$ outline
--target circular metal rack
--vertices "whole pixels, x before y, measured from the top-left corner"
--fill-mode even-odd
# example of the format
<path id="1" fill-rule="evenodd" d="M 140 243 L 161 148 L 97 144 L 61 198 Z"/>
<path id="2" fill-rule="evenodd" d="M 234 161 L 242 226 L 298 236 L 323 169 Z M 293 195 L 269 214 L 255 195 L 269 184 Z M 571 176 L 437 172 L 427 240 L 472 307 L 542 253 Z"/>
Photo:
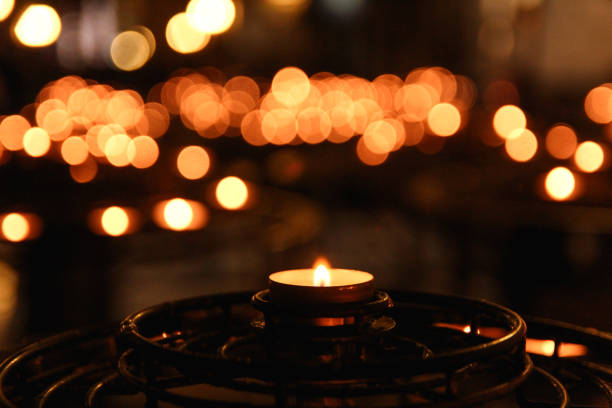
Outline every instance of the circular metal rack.
<path id="1" fill-rule="evenodd" d="M 265 291 L 197 297 L 150 307 L 126 317 L 118 328 L 73 330 L 33 343 L 7 358 L 0 366 L 0 405 L 8 407 L 163 407 L 184 406 L 217 407 L 409 407 L 415 406 L 558 407 L 581 406 L 589 407 L 612 406 L 612 369 L 612 335 L 598 331 L 540 319 L 524 320 L 513 311 L 486 301 L 424 293 L 376 291 L 374 297 L 366 302 L 330 308 L 290 309 L 271 304 Z"/>

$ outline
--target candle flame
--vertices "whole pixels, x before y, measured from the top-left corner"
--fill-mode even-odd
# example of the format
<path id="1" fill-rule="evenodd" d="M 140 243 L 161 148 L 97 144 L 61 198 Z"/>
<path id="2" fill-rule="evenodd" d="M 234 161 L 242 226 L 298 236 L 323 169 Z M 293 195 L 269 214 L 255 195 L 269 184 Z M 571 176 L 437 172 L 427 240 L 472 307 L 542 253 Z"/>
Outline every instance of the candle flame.
<path id="1" fill-rule="evenodd" d="M 313 281 L 314 286 L 331 286 L 331 281 L 329 269 L 329 263 L 324 259 L 318 259 L 316 263 L 315 262 L 315 267 Z"/>

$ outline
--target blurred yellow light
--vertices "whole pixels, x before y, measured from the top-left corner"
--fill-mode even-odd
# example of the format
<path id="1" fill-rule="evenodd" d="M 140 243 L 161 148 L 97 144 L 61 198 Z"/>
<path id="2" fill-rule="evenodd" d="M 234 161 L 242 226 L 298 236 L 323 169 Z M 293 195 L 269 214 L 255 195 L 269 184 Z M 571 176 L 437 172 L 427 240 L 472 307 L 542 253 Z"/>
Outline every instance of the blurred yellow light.
<path id="1" fill-rule="evenodd" d="M 501 138 L 506 139 L 510 136 L 513 131 L 517 129 L 525 129 L 527 123 L 525 114 L 520 108 L 514 105 L 504 105 L 497 110 L 493 119 L 493 126 L 495 131 Z"/>
<path id="2" fill-rule="evenodd" d="M 192 222 L 194 215 L 192 207 L 185 199 L 176 198 L 167 202 L 164 207 L 163 212 L 164 220 L 170 228 L 178 231 L 187 229 Z"/>
<path id="3" fill-rule="evenodd" d="M 188 4 L 186 10 L 186 15 L 190 24 L 194 29 L 206 34 L 219 34 L 228 30 L 234 22 L 236 15 L 236 9 L 232 0 L 191 0 Z"/>
<path id="4" fill-rule="evenodd" d="M 26 217 L 21 214 L 17 213 L 10 213 L 3 218 L 1 227 L 4 237 L 8 240 L 14 242 L 19 242 L 25 240 L 28 236 L 30 232 L 30 225 Z"/>
<path id="5" fill-rule="evenodd" d="M 510 133 L 506 139 L 505 146 L 506 151 L 513 160 L 520 162 L 524 162 L 530 160 L 536 153 L 538 145 L 537 139 L 533 133 L 527 129 L 521 129 L 519 128 Z"/>
<path id="6" fill-rule="evenodd" d="M 558 159 L 566 159 L 572 156 L 576 150 L 577 142 L 577 138 L 575 133 L 572 128 L 566 125 L 556 125 L 549 130 L 545 140 L 546 148 L 551 155 L 552 156 Z"/>
<path id="7" fill-rule="evenodd" d="M 204 177 L 208 171 L 210 166 L 210 159 L 209 155 L 203 147 L 193 145 L 195 146 L 188 146 L 182 149 L 177 158 L 177 168 L 182 176 L 190 180 L 195 180 Z"/>
<path id="8" fill-rule="evenodd" d="M 0 0 L 0 21 L 4 20 L 10 15 L 13 10 L 14 6 L 14 0 Z"/>
<path id="9" fill-rule="evenodd" d="M 545 186 L 547 194 L 552 198 L 559 201 L 567 199 L 573 192 L 575 187 L 575 179 L 573 173 L 567 168 L 559 166 L 549 171 L 545 179 Z"/>
<path id="10" fill-rule="evenodd" d="M 216 197 L 218 202 L 223 208 L 231 210 L 237 210 L 244 206 L 248 198 L 248 189 L 245 183 L 239 178 L 234 176 L 224 177 L 217 185 L 216 190 Z"/>
<path id="11" fill-rule="evenodd" d="M 45 130 L 38 127 L 34 127 L 27 130 L 23 138 L 24 151 L 29 155 L 33 157 L 40 157 L 45 155 L 49 150 L 51 143 L 49 136 Z"/>
<path id="12" fill-rule="evenodd" d="M 107 140 L 104 146 L 104 153 L 108 161 L 113 165 L 119 167 L 127 166 L 130 162 L 127 152 L 131 140 L 129 136 L 120 133 L 112 136 Z"/>
<path id="13" fill-rule="evenodd" d="M 131 71 L 139 69 L 147 62 L 151 54 L 150 49 L 149 42 L 145 36 L 139 32 L 130 30 L 120 33 L 113 39 L 110 50 L 110 55 L 112 60 L 116 67 L 124 71 Z"/>
<path id="14" fill-rule="evenodd" d="M 113 236 L 119 236 L 124 234 L 127 230 L 129 226 L 129 217 L 127 213 L 123 208 L 117 206 L 113 206 L 108 208 L 102 213 L 101 220 L 101 224 L 103 229 L 106 234 Z"/>
<path id="15" fill-rule="evenodd" d="M 15 26 L 14 31 L 19 41 L 23 44 L 30 47 L 41 47 L 50 45 L 56 41 L 61 31 L 61 21 L 55 9 L 47 5 L 41 4 L 34 4 L 27 7 L 23 13 L 19 18 Z"/>
<path id="16" fill-rule="evenodd" d="M 438 136 L 450 136 L 456 133 L 461 124 L 461 116 L 459 110 L 453 105 L 449 103 L 441 103 L 432 107 L 428 114 L 427 123 L 431 131 Z"/>
<path id="17" fill-rule="evenodd" d="M 175 51 L 183 54 L 194 53 L 203 49 L 208 43 L 210 39 L 210 35 L 199 31 L 192 27 L 188 20 L 187 15 L 183 12 L 175 15 L 168 21 L 165 34 L 168 45 Z"/>
<path id="18" fill-rule="evenodd" d="M 78 165 L 83 163 L 87 160 L 89 153 L 87 144 L 83 138 L 76 136 L 72 136 L 63 141 L 60 149 L 61 155 L 65 162 L 71 165 Z"/>
<path id="19" fill-rule="evenodd" d="M 584 106 L 587 116 L 593 121 L 600 124 L 608 123 L 612 121 L 612 84 L 608 83 L 601 86 L 599 86 L 591 90 L 586 96 Z"/>
<path id="20" fill-rule="evenodd" d="M 590 173 L 598 170 L 602 165 L 604 161 L 604 152 L 602 148 L 598 143 L 591 141 L 585 141 L 577 147 L 574 158 L 576 164 L 580 170 Z"/>

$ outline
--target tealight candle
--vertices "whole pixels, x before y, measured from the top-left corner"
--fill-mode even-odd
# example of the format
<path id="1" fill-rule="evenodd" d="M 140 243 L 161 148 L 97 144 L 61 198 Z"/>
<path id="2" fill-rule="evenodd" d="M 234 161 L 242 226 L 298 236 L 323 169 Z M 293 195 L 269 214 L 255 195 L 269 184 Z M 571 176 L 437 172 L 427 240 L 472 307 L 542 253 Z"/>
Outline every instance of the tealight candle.
<path id="1" fill-rule="evenodd" d="M 374 278 L 372 274 L 362 271 L 345 269 L 327 268 L 324 264 L 320 264 L 314 268 L 281 271 L 269 275 L 269 289 L 271 301 L 278 303 L 307 304 L 326 304 L 359 302 L 367 300 L 373 296 L 374 290 L 373 284 Z"/>

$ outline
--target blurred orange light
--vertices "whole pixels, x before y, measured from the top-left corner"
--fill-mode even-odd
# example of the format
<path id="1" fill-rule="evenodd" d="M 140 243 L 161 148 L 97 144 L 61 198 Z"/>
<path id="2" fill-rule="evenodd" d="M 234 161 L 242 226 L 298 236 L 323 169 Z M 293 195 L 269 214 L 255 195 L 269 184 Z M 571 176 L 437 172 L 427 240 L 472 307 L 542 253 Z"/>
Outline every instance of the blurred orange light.
<path id="1" fill-rule="evenodd" d="M 110 51 L 111 60 L 118 69 L 125 71 L 133 71 L 143 67 L 152 54 L 149 41 L 145 35 L 140 32 L 132 30 L 128 30 L 120 33 L 114 38 L 111 44 Z"/>
<path id="2" fill-rule="evenodd" d="M 206 150 L 202 147 L 193 145 L 194 146 L 187 146 L 181 150 L 177 158 L 177 166 L 178 170 L 182 176 L 190 180 L 195 180 L 204 177 L 210 168 L 210 157 Z"/>
<path id="3" fill-rule="evenodd" d="M 517 129 L 525 129 L 527 124 L 526 117 L 522 110 L 518 107 L 514 105 L 506 105 L 499 108 L 496 112 L 493 119 L 493 127 L 498 136 L 504 139 L 509 138 L 512 132 Z"/>
<path id="4" fill-rule="evenodd" d="M 263 117 L 261 123 L 261 131 L 266 140 L 272 144 L 281 145 L 290 143 L 295 137 L 297 133 L 297 126 L 295 117 L 290 110 L 281 108 L 267 112 Z"/>
<path id="5" fill-rule="evenodd" d="M 98 166 L 96 161 L 92 157 L 88 157 L 86 161 L 81 164 L 73 166 L 70 166 L 70 172 L 72 179 L 78 183 L 86 183 L 94 179 L 96 175 L 98 170 Z"/>
<path id="6" fill-rule="evenodd" d="M 135 168 L 144 169 L 153 166 L 159 157 L 159 148 L 156 141 L 149 136 L 143 135 L 136 137 L 130 141 L 127 147 L 126 154 L 129 161 Z"/>
<path id="7" fill-rule="evenodd" d="M 307 143 L 314 144 L 324 141 L 329 135 L 331 131 L 331 122 L 327 113 L 319 107 L 309 107 L 299 112 L 297 119 L 297 132 L 300 138 Z"/>
<path id="8" fill-rule="evenodd" d="M 608 123 L 612 121 L 612 84 L 604 84 L 603 86 L 599 86 L 591 90 L 586 96 L 584 106 L 587 116 L 593 121 L 600 124 Z"/>
<path id="9" fill-rule="evenodd" d="M 236 9 L 232 0 L 192 0 L 187 4 L 186 13 L 189 23 L 194 29 L 207 34 L 219 34 L 228 30 L 234 22 L 236 15 Z"/>
<path id="10" fill-rule="evenodd" d="M 366 129 L 363 136 L 363 141 L 368 150 L 379 155 L 383 155 L 392 151 L 396 143 L 397 135 L 395 128 L 388 122 L 384 120 L 380 120 L 375 122 L 370 123 Z"/>
<path id="11" fill-rule="evenodd" d="M 45 130 L 38 127 L 34 127 L 27 130 L 23 138 L 24 151 L 29 155 L 33 157 L 40 157 L 45 155 L 49 151 L 51 144 L 49 136 Z"/>
<path id="12" fill-rule="evenodd" d="M 0 0 L 0 21 L 4 20 L 10 15 L 13 10 L 14 6 L 14 0 Z"/>
<path id="13" fill-rule="evenodd" d="M 566 125 L 556 125 L 549 130 L 546 136 L 545 142 L 548 152 L 554 157 L 558 159 L 567 159 L 573 155 L 577 146 L 577 138 L 575 133 L 572 128 Z"/>
<path id="14" fill-rule="evenodd" d="M 17 213 L 10 213 L 3 217 L 1 226 L 2 232 L 4 236 L 8 241 L 15 242 L 19 242 L 25 240 L 28 236 L 30 232 L 30 224 L 28 220 L 24 215 Z"/>
<path id="15" fill-rule="evenodd" d="M 428 114 L 427 123 L 431 131 L 438 136 L 450 136 L 456 133 L 461 124 L 461 116 L 459 111 L 456 107 L 449 103 L 441 103 L 432 107 Z"/>
<path id="16" fill-rule="evenodd" d="M 104 152 L 106 157 L 111 164 L 117 167 L 127 166 L 130 162 L 127 152 L 128 147 L 131 141 L 130 137 L 124 134 L 116 134 L 110 137 L 105 144 L 104 148 Z"/>
<path id="17" fill-rule="evenodd" d="M 83 138 L 77 136 L 73 136 L 68 138 L 62 143 L 61 148 L 61 155 L 65 162 L 71 165 L 77 165 L 81 164 L 87 160 L 89 153 L 87 144 Z"/>
<path id="18" fill-rule="evenodd" d="M 535 136 L 530 130 L 517 128 L 512 132 L 508 136 L 505 141 L 505 148 L 508 155 L 514 160 L 520 162 L 525 162 L 530 160 L 536 153 L 538 146 L 537 138 Z"/>
<path id="19" fill-rule="evenodd" d="M 117 206 L 113 206 L 104 210 L 102 214 L 100 222 L 105 233 L 112 236 L 119 236 L 124 234 L 128 229 L 130 223 L 128 213 L 122 208 Z"/>
<path id="20" fill-rule="evenodd" d="M 30 47 L 41 47 L 50 45 L 56 41 L 61 31 L 61 21 L 56 11 L 50 6 L 43 4 L 33 4 L 27 7 L 16 23 L 14 30 L 18 40 L 23 44 Z"/>
<path id="21" fill-rule="evenodd" d="M 602 148 L 598 143 L 591 141 L 586 141 L 579 144 L 575 152 L 574 160 L 580 170 L 589 173 L 597 171 L 603 164 L 604 160 L 604 152 Z"/>
<path id="22" fill-rule="evenodd" d="M 246 185 L 240 178 L 233 176 L 223 178 L 217 185 L 216 190 L 216 197 L 219 204 L 224 208 L 230 210 L 236 210 L 242 208 L 245 204 L 248 198 L 249 193 Z"/>
<path id="23" fill-rule="evenodd" d="M 555 344 L 554 340 L 547 340 L 528 338 L 526 341 L 526 352 L 536 354 L 547 356 L 552 356 L 555 351 Z"/>
<path id="24" fill-rule="evenodd" d="M 193 219 L 193 210 L 190 204 L 184 199 L 177 198 L 169 201 L 165 204 L 163 212 L 165 221 L 170 228 L 176 230 L 184 230 L 188 228 Z"/>
<path id="25" fill-rule="evenodd" d="M 27 130 L 30 129 L 30 124 L 23 116 L 17 115 L 11 115 L 4 118 L 0 124 L 0 142 L 8 151 L 16 151 L 23 148 L 23 138 Z"/>
<path id="26" fill-rule="evenodd" d="M 309 93 L 311 85 L 309 79 L 303 71 L 296 67 L 286 67 L 276 73 L 272 80 L 271 90 L 275 98 L 276 99 L 286 106 L 296 106 L 305 100 Z"/>
<path id="27" fill-rule="evenodd" d="M 364 137 L 361 137 L 358 142 L 356 148 L 356 152 L 358 157 L 360 161 L 369 166 L 376 166 L 381 164 L 385 162 L 389 155 L 388 153 L 383 153 L 381 154 L 375 153 L 368 149 L 364 141 Z"/>
<path id="28" fill-rule="evenodd" d="M 183 12 L 175 15 L 168 21 L 165 32 L 166 40 L 169 46 L 175 51 L 182 54 L 194 53 L 200 51 L 207 45 L 210 40 L 210 35 L 197 30 L 190 25 L 187 15 Z"/>
<path id="29" fill-rule="evenodd" d="M 432 95 L 424 85 L 418 84 L 407 84 L 398 90 L 394 98 L 394 104 L 395 108 L 400 114 L 400 118 L 409 122 L 421 121 L 426 119 L 429 111 L 434 104 L 434 101 Z"/>
<path id="30" fill-rule="evenodd" d="M 575 186 L 575 179 L 573 173 L 568 169 L 564 167 L 557 167 L 549 171 L 545 179 L 545 186 L 547 194 L 553 199 L 559 201 L 567 199 L 574 192 Z"/>

